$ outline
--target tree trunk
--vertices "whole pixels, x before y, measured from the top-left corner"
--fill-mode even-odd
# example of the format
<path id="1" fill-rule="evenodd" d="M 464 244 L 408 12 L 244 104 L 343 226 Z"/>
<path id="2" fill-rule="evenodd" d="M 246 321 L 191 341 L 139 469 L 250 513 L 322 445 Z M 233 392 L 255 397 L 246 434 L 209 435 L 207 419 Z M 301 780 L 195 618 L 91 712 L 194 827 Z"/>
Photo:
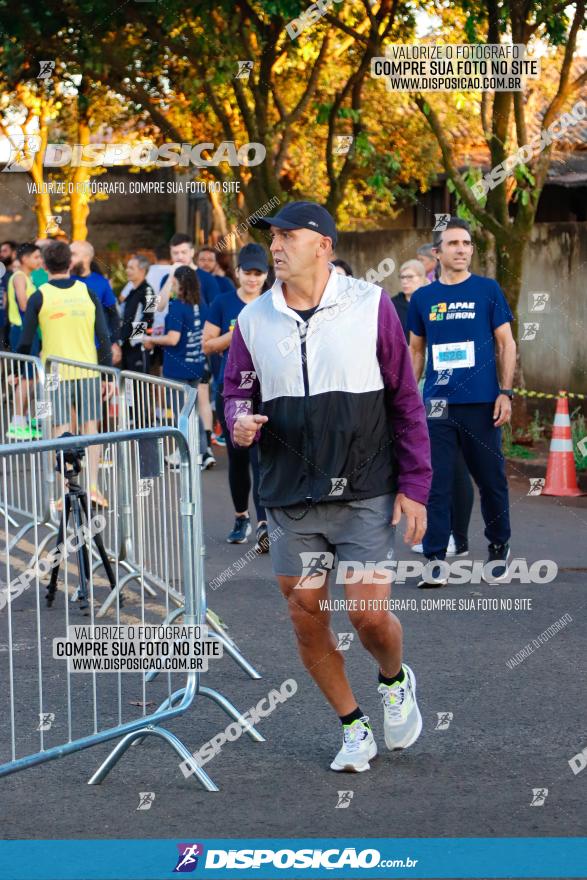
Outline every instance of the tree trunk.
<path id="1" fill-rule="evenodd" d="M 212 207 L 212 214 L 213 218 L 212 227 L 212 234 L 214 238 L 223 237 L 228 233 L 228 227 L 226 217 L 221 198 L 219 193 L 214 192 L 210 192 L 209 195 Z"/>
<path id="2" fill-rule="evenodd" d="M 503 237 L 496 246 L 496 279 L 504 291 L 513 314 L 512 332 L 517 345 L 516 358 L 516 366 L 514 374 L 514 388 L 525 389 L 525 380 L 521 361 L 520 340 L 523 335 L 520 331 L 518 317 L 522 284 L 522 275 L 524 258 L 527 242 L 527 238 L 514 235 L 512 230 L 509 235 Z M 524 396 L 516 397 L 512 409 L 512 432 L 519 428 L 526 428 L 529 420 L 528 409 L 528 399 Z"/>
<path id="3" fill-rule="evenodd" d="M 39 123 L 40 148 L 34 155 L 32 164 L 29 173 L 37 190 L 35 194 L 35 211 L 37 222 L 37 238 L 46 238 L 54 230 L 50 230 L 52 211 L 50 194 L 42 191 L 44 183 L 44 170 L 43 161 L 48 139 L 48 128 L 41 115 Z"/>
<path id="4" fill-rule="evenodd" d="M 69 200 L 71 219 L 71 241 L 86 241 L 88 234 L 87 221 L 90 213 L 89 202 L 89 192 L 85 191 L 84 184 L 90 180 L 90 169 L 80 166 L 73 168 L 70 180 L 73 187 Z M 90 129 L 85 113 L 78 118 L 77 135 L 77 143 L 83 146 L 90 144 Z"/>

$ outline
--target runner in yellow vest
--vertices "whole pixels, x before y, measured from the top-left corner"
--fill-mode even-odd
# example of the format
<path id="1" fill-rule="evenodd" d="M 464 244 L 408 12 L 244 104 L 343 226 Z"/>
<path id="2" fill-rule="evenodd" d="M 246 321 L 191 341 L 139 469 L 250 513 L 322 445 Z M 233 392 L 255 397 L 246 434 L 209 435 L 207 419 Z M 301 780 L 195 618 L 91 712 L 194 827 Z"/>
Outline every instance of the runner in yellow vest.
<path id="1" fill-rule="evenodd" d="M 18 246 L 16 253 L 19 268 L 15 269 L 8 282 L 7 291 L 7 306 L 10 329 L 10 350 L 15 353 L 19 344 L 22 331 L 22 320 L 29 298 L 35 290 L 35 285 L 30 275 L 42 265 L 41 251 L 37 245 L 28 243 Z M 7 437 L 22 440 L 39 439 L 43 434 L 33 418 L 29 423 L 28 411 L 34 372 L 31 364 L 26 366 L 27 381 L 23 380 L 15 391 L 14 402 L 14 413 L 7 431 Z M 38 335 L 33 342 L 30 353 L 38 356 L 40 346 Z"/>
<path id="2" fill-rule="evenodd" d="M 43 256 L 50 280 L 38 288 L 30 298 L 25 315 L 19 353 L 28 353 L 38 327 L 41 331 L 42 347 L 41 355 L 44 362 L 51 356 L 65 358 L 91 364 L 112 365 L 111 345 L 104 312 L 94 293 L 83 282 L 72 280 L 69 275 L 71 253 L 68 244 L 56 241 L 44 248 Z M 55 437 L 70 429 L 72 406 L 76 411 L 76 418 L 82 434 L 97 434 L 101 418 L 102 398 L 111 396 L 114 391 L 111 383 L 103 382 L 101 393 L 99 376 L 82 368 L 59 365 L 60 383 L 52 397 L 52 415 Z M 97 504 L 107 506 L 107 502 L 97 488 L 97 481 L 100 447 L 92 446 L 88 451 L 91 498 Z"/>

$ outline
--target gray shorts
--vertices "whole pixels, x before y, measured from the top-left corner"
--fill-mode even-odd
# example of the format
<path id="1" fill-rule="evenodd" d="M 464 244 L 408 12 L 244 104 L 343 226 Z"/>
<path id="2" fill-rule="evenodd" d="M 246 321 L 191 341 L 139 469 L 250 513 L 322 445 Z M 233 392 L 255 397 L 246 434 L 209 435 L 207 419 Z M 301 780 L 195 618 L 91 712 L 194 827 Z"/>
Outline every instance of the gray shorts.
<path id="1" fill-rule="evenodd" d="M 282 530 L 271 544 L 270 556 L 275 575 L 298 577 L 308 574 L 308 567 L 333 568 L 335 554 L 339 562 L 357 561 L 362 563 L 387 561 L 393 558 L 395 530 L 391 523 L 395 495 L 389 494 L 370 498 L 346 502 L 321 502 L 308 508 L 303 504 L 285 508 L 267 508 L 269 530 L 272 534 L 278 526 Z"/>
<path id="2" fill-rule="evenodd" d="M 50 393 L 50 398 L 52 405 L 52 424 L 58 426 L 71 423 L 71 411 L 73 407 L 76 411 L 77 421 L 80 428 L 84 423 L 95 420 L 101 422 L 102 416 L 102 400 L 101 381 L 100 377 L 92 377 L 67 380 L 61 380 L 57 386 Z"/>

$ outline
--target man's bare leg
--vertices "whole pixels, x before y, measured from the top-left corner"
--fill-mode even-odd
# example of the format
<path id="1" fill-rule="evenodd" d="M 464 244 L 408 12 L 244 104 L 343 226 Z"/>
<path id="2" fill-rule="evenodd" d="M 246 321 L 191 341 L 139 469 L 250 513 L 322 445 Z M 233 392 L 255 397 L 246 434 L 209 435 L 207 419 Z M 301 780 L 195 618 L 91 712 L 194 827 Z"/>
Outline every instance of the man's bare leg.
<path id="1" fill-rule="evenodd" d="M 337 640 L 330 626 L 330 611 L 326 608 L 321 608 L 319 603 L 329 599 L 328 582 L 322 587 L 317 589 L 295 589 L 300 577 L 277 576 L 281 591 L 288 602 L 290 616 L 296 636 L 300 655 L 305 667 L 337 714 L 342 717 L 354 711 L 358 704 L 345 674 L 343 656 L 337 649 Z"/>
<path id="2" fill-rule="evenodd" d="M 391 593 L 390 584 L 362 582 L 361 583 L 345 584 L 345 597 L 349 602 L 349 618 L 363 645 L 376 660 L 383 675 L 392 678 L 400 672 L 402 661 L 403 635 L 401 623 L 397 617 L 384 607 Z"/>

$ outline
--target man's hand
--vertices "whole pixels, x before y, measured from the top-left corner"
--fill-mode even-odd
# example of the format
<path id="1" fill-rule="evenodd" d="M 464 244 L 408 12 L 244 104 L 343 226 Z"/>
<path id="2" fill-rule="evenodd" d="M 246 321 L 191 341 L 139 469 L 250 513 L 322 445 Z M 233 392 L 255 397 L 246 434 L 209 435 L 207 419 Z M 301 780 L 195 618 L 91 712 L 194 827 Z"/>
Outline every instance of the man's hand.
<path id="1" fill-rule="evenodd" d="M 495 402 L 493 414 L 494 426 L 499 427 L 510 421 L 512 408 L 511 400 L 506 394 L 499 394 Z"/>
<path id="2" fill-rule="evenodd" d="M 398 493 L 396 497 L 391 524 L 395 526 L 400 522 L 402 512 L 406 518 L 406 530 L 404 536 L 404 543 L 409 544 L 414 544 L 421 543 L 427 528 L 427 522 L 426 509 L 425 505 L 410 499 L 404 493 Z"/>
<path id="3" fill-rule="evenodd" d="M 112 351 L 112 361 L 115 366 L 121 362 L 122 358 L 122 351 L 120 345 L 117 343 L 112 343 L 111 349 Z"/>
<path id="4" fill-rule="evenodd" d="M 248 447 L 253 443 L 255 436 L 260 427 L 268 421 L 268 416 L 258 415 L 252 415 L 240 416 L 235 422 L 233 432 L 234 441 L 238 446 Z"/>
<path id="5" fill-rule="evenodd" d="M 7 377 L 7 381 L 9 385 L 15 387 L 19 384 L 20 380 L 21 379 L 20 374 L 12 374 Z"/>
<path id="6" fill-rule="evenodd" d="M 146 351 L 150 351 L 154 349 L 156 345 L 149 336 L 145 335 L 142 340 L 142 345 Z"/>

